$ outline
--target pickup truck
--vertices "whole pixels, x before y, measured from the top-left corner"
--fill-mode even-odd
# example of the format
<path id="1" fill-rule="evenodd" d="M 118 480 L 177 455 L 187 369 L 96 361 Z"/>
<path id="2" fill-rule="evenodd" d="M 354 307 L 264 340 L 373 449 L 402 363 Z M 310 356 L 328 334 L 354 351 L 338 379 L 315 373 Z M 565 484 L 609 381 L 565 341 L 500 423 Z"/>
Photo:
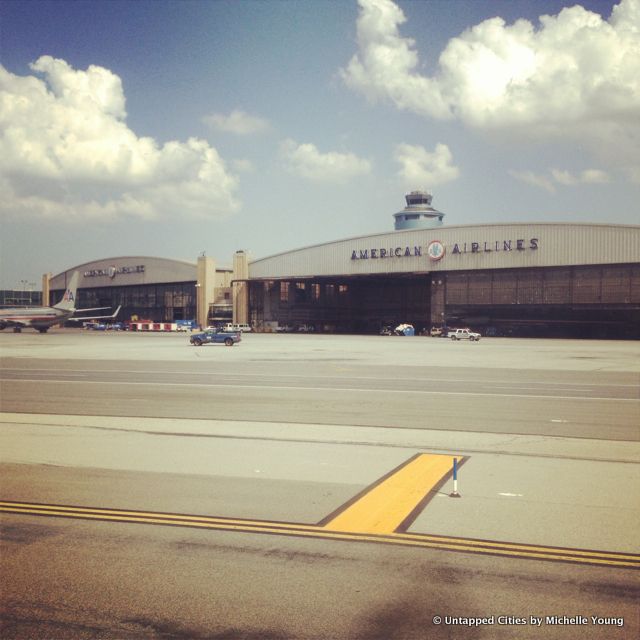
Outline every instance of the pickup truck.
<path id="1" fill-rule="evenodd" d="M 453 340 L 458 340 L 467 339 L 471 341 L 479 341 L 482 336 L 478 333 L 472 332 L 468 329 L 456 329 L 448 331 L 448 337 Z"/>
<path id="2" fill-rule="evenodd" d="M 236 343 L 241 341 L 241 332 L 230 332 L 214 329 L 208 329 L 203 332 L 194 334 L 190 338 L 190 343 L 195 346 L 199 346 L 210 343 L 222 343 L 228 346 L 232 346 Z"/>

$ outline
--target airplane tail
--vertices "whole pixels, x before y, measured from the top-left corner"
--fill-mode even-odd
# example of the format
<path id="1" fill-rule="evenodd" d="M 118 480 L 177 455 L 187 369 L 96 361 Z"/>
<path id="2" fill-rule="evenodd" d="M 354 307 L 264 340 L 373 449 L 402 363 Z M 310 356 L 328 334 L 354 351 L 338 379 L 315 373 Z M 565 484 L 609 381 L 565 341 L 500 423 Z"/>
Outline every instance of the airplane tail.
<path id="1" fill-rule="evenodd" d="M 79 276 L 79 272 L 75 271 L 72 276 L 65 292 L 60 302 L 54 305 L 54 308 L 64 311 L 74 311 L 76 306 L 76 295 Z"/>

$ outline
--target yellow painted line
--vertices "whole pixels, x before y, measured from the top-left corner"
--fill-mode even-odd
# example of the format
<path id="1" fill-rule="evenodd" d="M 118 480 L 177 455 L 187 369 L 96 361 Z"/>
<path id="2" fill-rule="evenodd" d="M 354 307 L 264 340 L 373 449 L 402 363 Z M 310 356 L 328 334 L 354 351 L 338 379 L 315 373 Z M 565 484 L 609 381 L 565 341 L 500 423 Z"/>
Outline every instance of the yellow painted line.
<path id="1" fill-rule="evenodd" d="M 59 515 L 96 515 L 101 517 L 112 516 L 116 518 L 134 518 L 142 520 L 146 518 L 157 519 L 158 517 L 177 522 L 184 522 L 187 526 L 190 522 L 210 524 L 231 524 L 246 527 L 263 524 L 265 521 L 204 516 L 200 516 L 140 511 L 58 505 L 54 505 L 30 503 L 7 501 L 0 501 L 0 511 L 10 512 L 23 507 L 33 513 L 40 511 L 55 512 Z M 290 523 L 274 523 L 272 525 L 281 525 L 289 529 L 294 528 L 308 529 L 309 525 Z"/>
<path id="2" fill-rule="evenodd" d="M 402 538 L 407 541 L 413 540 L 420 543 L 427 539 L 434 542 L 445 543 L 452 546 L 459 545 L 467 547 L 473 547 L 486 552 L 503 551 L 534 554 L 538 555 L 551 553 L 557 555 L 586 558 L 598 558 L 606 560 L 614 559 L 628 561 L 635 563 L 640 567 L 640 554 L 587 550 L 516 543 L 453 537 L 424 534 L 417 534 L 403 533 L 394 535 Z"/>
<path id="3" fill-rule="evenodd" d="M 396 533 L 386 534 L 335 531 L 316 525 L 196 516 L 162 513 L 38 504 L 20 502 L 0 501 L 0 512 L 41 516 L 73 518 L 97 521 L 150 524 L 247 533 L 281 535 L 305 538 L 316 538 L 356 542 L 368 542 L 497 556 L 554 561 L 619 568 L 640 569 L 640 555 L 550 547 L 429 535 Z"/>
<path id="4" fill-rule="evenodd" d="M 442 479 L 452 469 L 454 456 L 435 454 L 420 454 L 394 472 L 381 482 L 375 485 L 360 498 L 324 525 L 326 529 L 334 531 L 384 534 L 394 532 L 416 508 L 425 497 Z"/>

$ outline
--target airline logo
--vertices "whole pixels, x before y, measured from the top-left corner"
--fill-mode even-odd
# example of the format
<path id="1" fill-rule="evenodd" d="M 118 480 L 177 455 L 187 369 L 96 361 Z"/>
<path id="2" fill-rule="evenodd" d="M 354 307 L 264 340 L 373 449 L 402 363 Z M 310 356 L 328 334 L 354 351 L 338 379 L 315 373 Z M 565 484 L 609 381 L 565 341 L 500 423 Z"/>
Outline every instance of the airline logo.
<path id="1" fill-rule="evenodd" d="M 446 252 L 444 245 L 438 240 L 434 240 L 428 245 L 427 250 L 427 254 L 431 261 L 437 261 L 443 258 Z"/>
<path id="2" fill-rule="evenodd" d="M 67 289 L 63 297 L 63 301 L 66 302 L 74 302 L 75 300 L 73 293 L 70 289 Z"/>

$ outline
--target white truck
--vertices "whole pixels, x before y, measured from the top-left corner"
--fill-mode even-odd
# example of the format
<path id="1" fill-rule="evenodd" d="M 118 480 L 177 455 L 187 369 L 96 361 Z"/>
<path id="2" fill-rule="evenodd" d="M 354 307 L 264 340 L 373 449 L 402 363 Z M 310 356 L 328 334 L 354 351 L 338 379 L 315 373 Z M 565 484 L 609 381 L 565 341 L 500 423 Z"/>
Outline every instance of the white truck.
<path id="1" fill-rule="evenodd" d="M 479 341 L 482 336 L 478 333 L 472 332 L 467 327 L 462 329 L 454 329 L 449 331 L 448 337 L 453 340 L 458 340 L 467 339 L 471 341 Z"/>

